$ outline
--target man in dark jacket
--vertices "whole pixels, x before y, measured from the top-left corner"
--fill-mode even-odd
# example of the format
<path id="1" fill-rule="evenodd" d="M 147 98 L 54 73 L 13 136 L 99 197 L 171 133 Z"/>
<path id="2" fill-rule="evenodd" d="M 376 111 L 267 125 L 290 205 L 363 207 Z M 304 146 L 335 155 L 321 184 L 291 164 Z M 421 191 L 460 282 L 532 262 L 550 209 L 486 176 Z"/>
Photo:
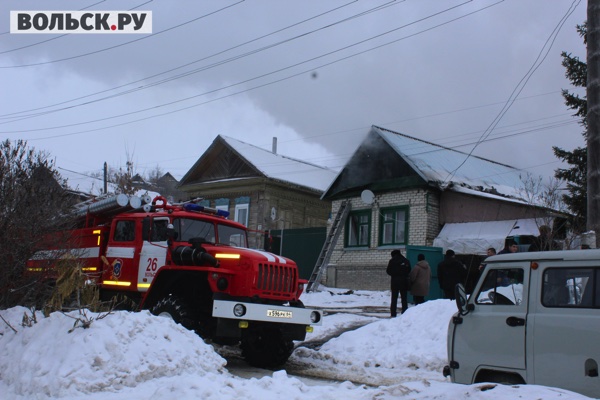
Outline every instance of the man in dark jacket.
<path id="1" fill-rule="evenodd" d="M 466 268 L 460 261 L 455 258 L 455 252 L 450 249 L 446 251 L 444 260 L 438 264 L 438 269 L 437 273 L 440 287 L 444 293 L 444 298 L 455 300 L 455 288 L 456 284 L 461 283 L 465 286 L 466 277 L 467 273 Z"/>
<path id="2" fill-rule="evenodd" d="M 543 251 L 562 250 L 556 243 L 553 239 L 552 229 L 548 225 L 543 225 L 539 227 L 539 231 L 540 235 L 534 239 L 528 250 L 530 252 Z"/>
<path id="3" fill-rule="evenodd" d="M 409 287 L 409 274 L 411 269 L 409 261 L 401 254 L 400 250 L 395 249 L 391 253 L 392 258 L 390 259 L 386 270 L 387 274 L 391 276 L 391 302 L 390 307 L 391 317 L 396 317 L 397 313 L 397 306 L 398 296 L 400 293 L 401 299 L 402 309 L 401 313 L 404 313 L 408 307 L 407 299 Z"/>

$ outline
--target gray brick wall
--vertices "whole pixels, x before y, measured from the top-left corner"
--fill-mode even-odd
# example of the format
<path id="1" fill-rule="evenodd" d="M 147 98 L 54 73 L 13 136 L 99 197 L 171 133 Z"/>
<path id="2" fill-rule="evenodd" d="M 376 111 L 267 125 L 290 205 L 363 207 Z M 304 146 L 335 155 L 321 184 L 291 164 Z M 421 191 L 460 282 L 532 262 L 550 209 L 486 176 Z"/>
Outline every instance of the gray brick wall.
<path id="1" fill-rule="evenodd" d="M 374 205 L 365 205 L 359 197 L 351 198 L 352 211 L 365 210 L 371 210 L 371 238 L 368 248 L 344 248 L 344 233 L 343 229 L 335 246 L 325 278 L 324 282 L 327 286 L 360 290 L 389 290 L 389 278 L 385 272 L 391 250 L 398 248 L 402 249 L 405 255 L 404 246 L 379 246 L 379 213 L 382 208 L 408 206 L 408 245 L 431 246 L 440 229 L 439 224 L 439 197 L 434 193 L 422 189 L 389 193 L 376 196 Z M 332 215 L 335 216 L 339 209 L 342 200 L 335 200 L 332 204 Z M 328 230 L 332 228 L 329 224 Z"/>

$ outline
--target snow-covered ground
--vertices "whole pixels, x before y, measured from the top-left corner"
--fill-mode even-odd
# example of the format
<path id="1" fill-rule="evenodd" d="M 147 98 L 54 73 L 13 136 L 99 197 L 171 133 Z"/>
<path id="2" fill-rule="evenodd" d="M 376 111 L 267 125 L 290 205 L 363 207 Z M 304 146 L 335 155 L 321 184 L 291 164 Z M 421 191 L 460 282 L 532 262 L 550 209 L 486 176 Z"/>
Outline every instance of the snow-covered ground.
<path id="1" fill-rule="evenodd" d="M 45 399 L 85 400 L 190 399 L 287 399 L 381 399 L 588 399 L 583 396 L 565 390 L 532 385 L 508 386 L 487 384 L 463 385 L 453 384 L 442 376 L 441 369 L 446 363 L 446 331 L 449 319 L 456 309 L 454 302 L 447 300 L 434 300 L 411 308 L 404 314 L 394 319 L 372 317 L 340 312 L 325 316 L 323 324 L 306 337 L 308 343 L 329 337 L 341 328 L 364 324 L 361 328 L 347 331 L 316 348 L 299 343 L 289 362 L 290 366 L 301 366 L 304 373 L 341 379 L 342 383 L 309 384 L 280 370 L 261 378 L 241 378 L 229 373 L 226 361 L 211 346 L 204 343 L 199 337 L 168 319 L 155 317 L 146 312 L 133 313 L 115 312 L 107 316 L 88 313 L 94 320 L 89 328 L 75 327 L 77 312 L 66 315 L 57 312 L 46 318 L 37 314 L 37 323 L 22 327 L 23 315 L 32 316 L 29 310 L 19 307 L 0 311 L 1 315 L 17 332 L 0 319 L 0 400 Z M 321 292 L 304 294 L 302 299 L 308 307 L 340 307 L 389 306 L 389 292 L 360 291 L 349 294 L 343 291 L 323 288 Z"/>

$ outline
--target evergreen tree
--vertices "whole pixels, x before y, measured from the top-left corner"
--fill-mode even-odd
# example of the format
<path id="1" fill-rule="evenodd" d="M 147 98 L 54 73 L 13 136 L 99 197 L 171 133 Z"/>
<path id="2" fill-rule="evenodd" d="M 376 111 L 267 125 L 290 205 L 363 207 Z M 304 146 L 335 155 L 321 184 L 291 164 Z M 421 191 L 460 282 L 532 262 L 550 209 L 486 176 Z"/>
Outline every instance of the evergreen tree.
<path id="1" fill-rule="evenodd" d="M 578 233 L 582 232 L 586 229 L 587 209 L 587 147 L 579 147 L 570 152 L 553 145 L 554 155 L 572 167 L 566 169 L 560 168 L 554 171 L 556 178 L 567 182 L 568 194 L 563 195 L 563 199 L 570 211 L 574 214 L 571 223 L 571 228 Z M 569 79 L 573 86 L 587 88 L 587 63 L 568 53 L 562 52 L 562 65 L 566 68 L 565 76 Z M 571 109 L 577 111 L 572 115 L 580 118 L 580 123 L 584 128 L 582 135 L 587 137 L 587 99 L 563 89 L 562 93 L 566 105 Z M 577 26 L 577 31 L 583 39 L 587 45 L 586 35 L 587 31 L 586 23 Z"/>

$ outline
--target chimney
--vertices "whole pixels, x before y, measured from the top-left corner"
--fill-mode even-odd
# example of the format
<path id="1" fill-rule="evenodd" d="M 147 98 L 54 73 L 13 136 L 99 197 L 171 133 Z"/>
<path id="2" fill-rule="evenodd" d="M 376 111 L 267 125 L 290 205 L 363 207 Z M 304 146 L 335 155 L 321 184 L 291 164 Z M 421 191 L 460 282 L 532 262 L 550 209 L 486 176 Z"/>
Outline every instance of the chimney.
<path id="1" fill-rule="evenodd" d="M 272 146 L 272 152 L 273 154 L 277 154 L 277 137 L 273 137 Z"/>

